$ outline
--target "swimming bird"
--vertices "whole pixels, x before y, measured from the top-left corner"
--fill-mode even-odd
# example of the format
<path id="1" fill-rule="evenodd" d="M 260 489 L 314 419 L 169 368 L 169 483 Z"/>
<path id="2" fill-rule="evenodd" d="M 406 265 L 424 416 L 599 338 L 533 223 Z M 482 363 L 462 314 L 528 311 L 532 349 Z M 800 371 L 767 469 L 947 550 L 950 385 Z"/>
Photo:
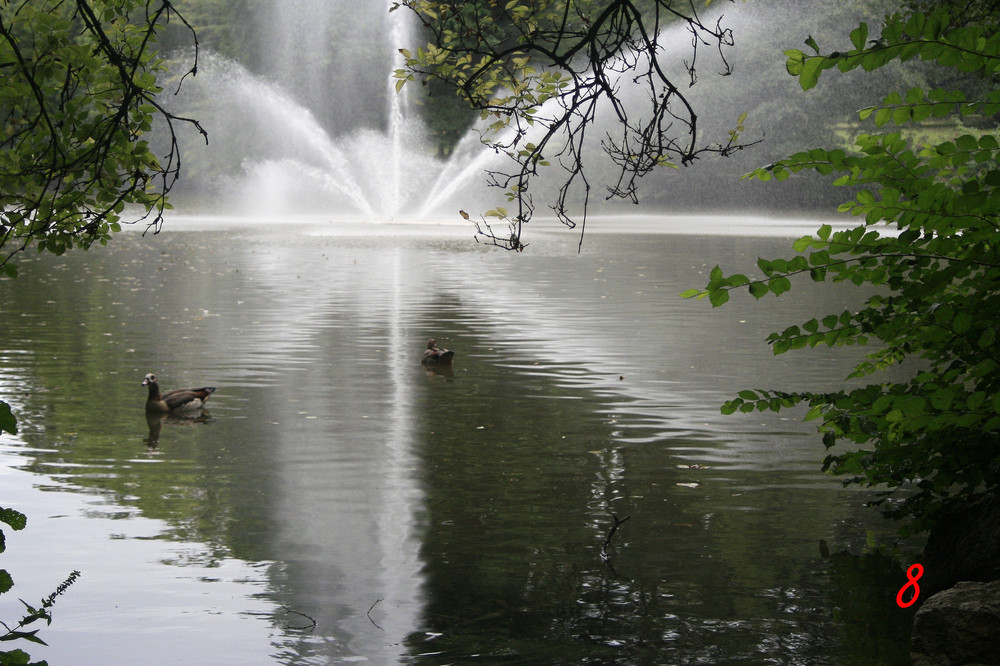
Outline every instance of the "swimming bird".
<path id="1" fill-rule="evenodd" d="M 450 363 L 454 356 L 455 352 L 451 350 L 443 349 L 437 347 L 435 339 L 429 339 L 426 350 L 423 353 L 421 361 L 424 364 L 439 364 Z"/>
<path id="2" fill-rule="evenodd" d="M 146 412 L 175 413 L 194 412 L 203 408 L 205 403 L 216 388 L 212 387 L 193 388 L 172 390 L 165 393 L 161 393 L 154 373 L 147 373 L 141 385 L 148 386 L 148 395 L 146 406 Z"/>

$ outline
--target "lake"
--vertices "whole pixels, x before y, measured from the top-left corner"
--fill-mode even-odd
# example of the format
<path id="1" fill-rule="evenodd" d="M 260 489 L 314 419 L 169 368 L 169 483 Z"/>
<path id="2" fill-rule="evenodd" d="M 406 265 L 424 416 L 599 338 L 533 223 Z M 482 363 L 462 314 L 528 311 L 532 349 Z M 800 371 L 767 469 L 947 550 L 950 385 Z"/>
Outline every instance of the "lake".
<path id="1" fill-rule="evenodd" d="M 108 246 L 58 257 L 26 253 L 17 280 L 2 280 L 0 392 L 19 416 L 19 435 L 0 438 L 2 504 L 28 514 L 27 530 L 10 533 L 2 563 L 16 581 L 0 606 L 8 625 L 19 617 L 20 604 L 46 598 L 73 569 L 83 575 L 54 605 L 54 622 L 39 633 L 50 646 L 18 646 L 52 664 L 307 664 L 493 664 L 906 663 L 911 613 L 894 605 L 912 543 L 890 556 L 894 527 L 862 505 L 874 496 L 821 473 L 824 448 L 801 412 L 721 416 L 718 405 L 742 388 L 834 388 L 864 350 L 817 348 L 774 357 L 764 340 L 769 332 L 861 302 L 855 287 L 798 283 L 790 294 L 757 302 L 741 293 L 719 310 L 677 294 L 704 285 L 713 265 L 750 273 L 758 256 L 788 256 L 791 239 L 817 227 L 819 222 L 696 217 L 609 219 L 591 221 L 580 252 L 576 233 L 533 222 L 520 255 L 474 243 L 469 226 L 176 218 L 158 235 L 122 232 Z M 164 389 L 208 385 L 218 387 L 200 419 L 146 418 L 142 377 L 154 371 Z M 429 338 L 456 352 L 452 375 L 427 373 L 419 361 Z"/>

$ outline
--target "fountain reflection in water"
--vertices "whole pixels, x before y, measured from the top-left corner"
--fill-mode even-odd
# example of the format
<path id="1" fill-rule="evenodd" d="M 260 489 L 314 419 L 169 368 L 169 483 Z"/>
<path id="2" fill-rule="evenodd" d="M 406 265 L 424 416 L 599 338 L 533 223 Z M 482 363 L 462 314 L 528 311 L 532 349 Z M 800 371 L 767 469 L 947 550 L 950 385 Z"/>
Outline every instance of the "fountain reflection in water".
<path id="1" fill-rule="evenodd" d="M 337 1 L 292 0 L 264 10 L 261 22 L 267 61 L 255 70 L 217 55 L 203 56 L 197 77 L 187 79 L 172 102 L 178 111 L 197 117 L 211 134 L 209 146 L 199 145 L 195 136 L 185 148 L 185 176 L 176 194 L 181 208 L 199 207 L 264 217 L 292 214 L 314 214 L 371 220 L 423 219 L 455 212 L 473 197 L 479 201 L 488 197 L 483 171 L 489 164 L 506 158 L 483 146 L 478 131 L 471 131 L 446 160 L 435 155 L 424 126 L 414 111 L 409 85 L 397 93 L 391 72 L 402 65 L 397 49 L 413 42 L 411 19 L 406 11 L 387 11 L 392 4 L 359 7 Z M 380 37 L 365 45 L 352 42 L 364 39 L 375 29 Z M 453 200 L 460 193 L 465 203 Z"/>

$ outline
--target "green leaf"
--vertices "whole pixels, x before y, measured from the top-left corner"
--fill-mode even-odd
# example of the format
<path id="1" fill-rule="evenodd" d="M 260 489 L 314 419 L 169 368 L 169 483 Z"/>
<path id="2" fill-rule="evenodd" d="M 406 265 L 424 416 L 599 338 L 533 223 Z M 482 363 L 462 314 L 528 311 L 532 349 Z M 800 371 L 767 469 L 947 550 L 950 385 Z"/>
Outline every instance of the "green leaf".
<path id="1" fill-rule="evenodd" d="M 850 32 L 850 39 L 852 43 L 857 50 L 863 50 L 867 41 L 868 33 L 869 29 L 867 23 L 862 22 L 857 29 Z"/>
<path id="2" fill-rule="evenodd" d="M 13 509 L 0 507 L 0 521 L 8 525 L 17 532 L 25 528 L 27 521 L 27 519 L 25 515 Z"/>
<path id="3" fill-rule="evenodd" d="M 920 396 L 915 396 L 907 400 L 903 405 L 903 411 L 906 416 L 910 418 L 914 418 L 923 414 L 926 407 L 926 399 Z"/>
<path id="4" fill-rule="evenodd" d="M 751 295 L 758 300 L 765 295 L 769 293 L 769 290 L 767 285 L 761 282 L 754 282 L 749 285 L 749 291 Z"/>
<path id="5" fill-rule="evenodd" d="M 910 121 L 912 116 L 912 110 L 908 107 L 898 107 L 893 110 L 892 115 L 892 121 L 897 125 L 902 125 Z"/>
<path id="6" fill-rule="evenodd" d="M 36 636 L 38 630 L 34 630 L 32 631 L 11 631 L 4 635 L 0 636 L 0 641 L 23 640 L 42 645 L 47 645 L 44 641 Z"/>
<path id="7" fill-rule="evenodd" d="M 973 151 L 978 149 L 979 145 L 979 141 L 973 136 L 966 134 L 967 135 L 962 135 L 956 138 L 955 142 L 959 150 L 966 151 Z"/>
<path id="8" fill-rule="evenodd" d="M 5 651 L 0 654 L 3 658 L 2 666 L 31 666 L 31 656 L 19 649 L 13 649 L 15 650 Z M 47 662 L 37 662 L 36 666 L 46 666 Z"/>
<path id="9" fill-rule="evenodd" d="M 945 411 L 951 408 L 954 397 L 955 390 L 952 386 L 947 388 L 936 390 L 929 395 L 932 407 L 940 411 Z M 994 404 L 998 401 L 994 400 Z"/>
<path id="10" fill-rule="evenodd" d="M 730 298 L 728 290 L 724 289 L 713 290 L 709 295 L 709 299 L 713 307 L 718 307 L 726 303 Z"/>
<path id="11" fill-rule="evenodd" d="M 800 86 L 805 90 L 809 90 L 817 85 L 819 76 L 826 61 L 822 56 L 813 56 L 805 59 L 799 77 Z"/>
<path id="12" fill-rule="evenodd" d="M 952 327 L 955 332 L 961 335 L 965 333 L 970 329 L 972 322 L 972 315 L 966 312 L 962 312 L 957 314 L 952 321 Z"/>
<path id="13" fill-rule="evenodd" d="M 17 434 L 16 418 L 14 416 L 9 405 L 5 401 L 0 401 L 0 432 L 7 432 L 13 435 Z"/>
<path id="14" fill-rule="evenodd" d="M 793 242 L 793 248 L 795 251 L 800 253 L 806 251 L 810 247 L 811 247 L 814 240 L 811 236 L 804 236 Z"/>
<path id="15" fill-rule="evenodd" d="M 787 277 L 781 276 L 772 278 L 768 282 L 768 287 L 777 297 L 791 289 L 791 282 Z"/>
<path id="16" fill-rule="evenodd" d="M 991 327 L 987 327 L 980 336 L 977 342 L 978 346 L 984 349 L 991 347 L 994 343 L 996 338 L 996 330 Z"/>
<path id="17" fill-rule="evenodd" d="M 793 76 L 798 76 L 802 71 L 804 61 L 806 56 L 801 50 L 794 49 L 792 50 L 786 50 L 783 54 L 787 57 L 786 64 L 786 71 Z"/>

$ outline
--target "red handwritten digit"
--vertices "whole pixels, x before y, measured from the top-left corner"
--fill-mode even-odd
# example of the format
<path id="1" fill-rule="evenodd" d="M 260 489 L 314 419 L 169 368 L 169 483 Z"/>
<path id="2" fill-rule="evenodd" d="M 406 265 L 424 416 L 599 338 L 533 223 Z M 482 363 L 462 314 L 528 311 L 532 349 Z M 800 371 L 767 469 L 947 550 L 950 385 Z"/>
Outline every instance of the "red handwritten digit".
<path id="1" fill-rule="evenodd" d="M 913 604 L 917 599 L 920 593 L 920 589 L 916 581 L 923 575 L 923 568 L 921 564 L 915 563 L 908 568 L 906 574 L 908 581 L 899 591 L 896 596 L 896 603 L 901 608 L 907 608 Z M 902 600 L 904 591 L 911 586 L 913 587 L 913 594 L 911 599 L 907 603 Z M 916 576 L 912 573 L 915 569 L 917 571 Z"/>

